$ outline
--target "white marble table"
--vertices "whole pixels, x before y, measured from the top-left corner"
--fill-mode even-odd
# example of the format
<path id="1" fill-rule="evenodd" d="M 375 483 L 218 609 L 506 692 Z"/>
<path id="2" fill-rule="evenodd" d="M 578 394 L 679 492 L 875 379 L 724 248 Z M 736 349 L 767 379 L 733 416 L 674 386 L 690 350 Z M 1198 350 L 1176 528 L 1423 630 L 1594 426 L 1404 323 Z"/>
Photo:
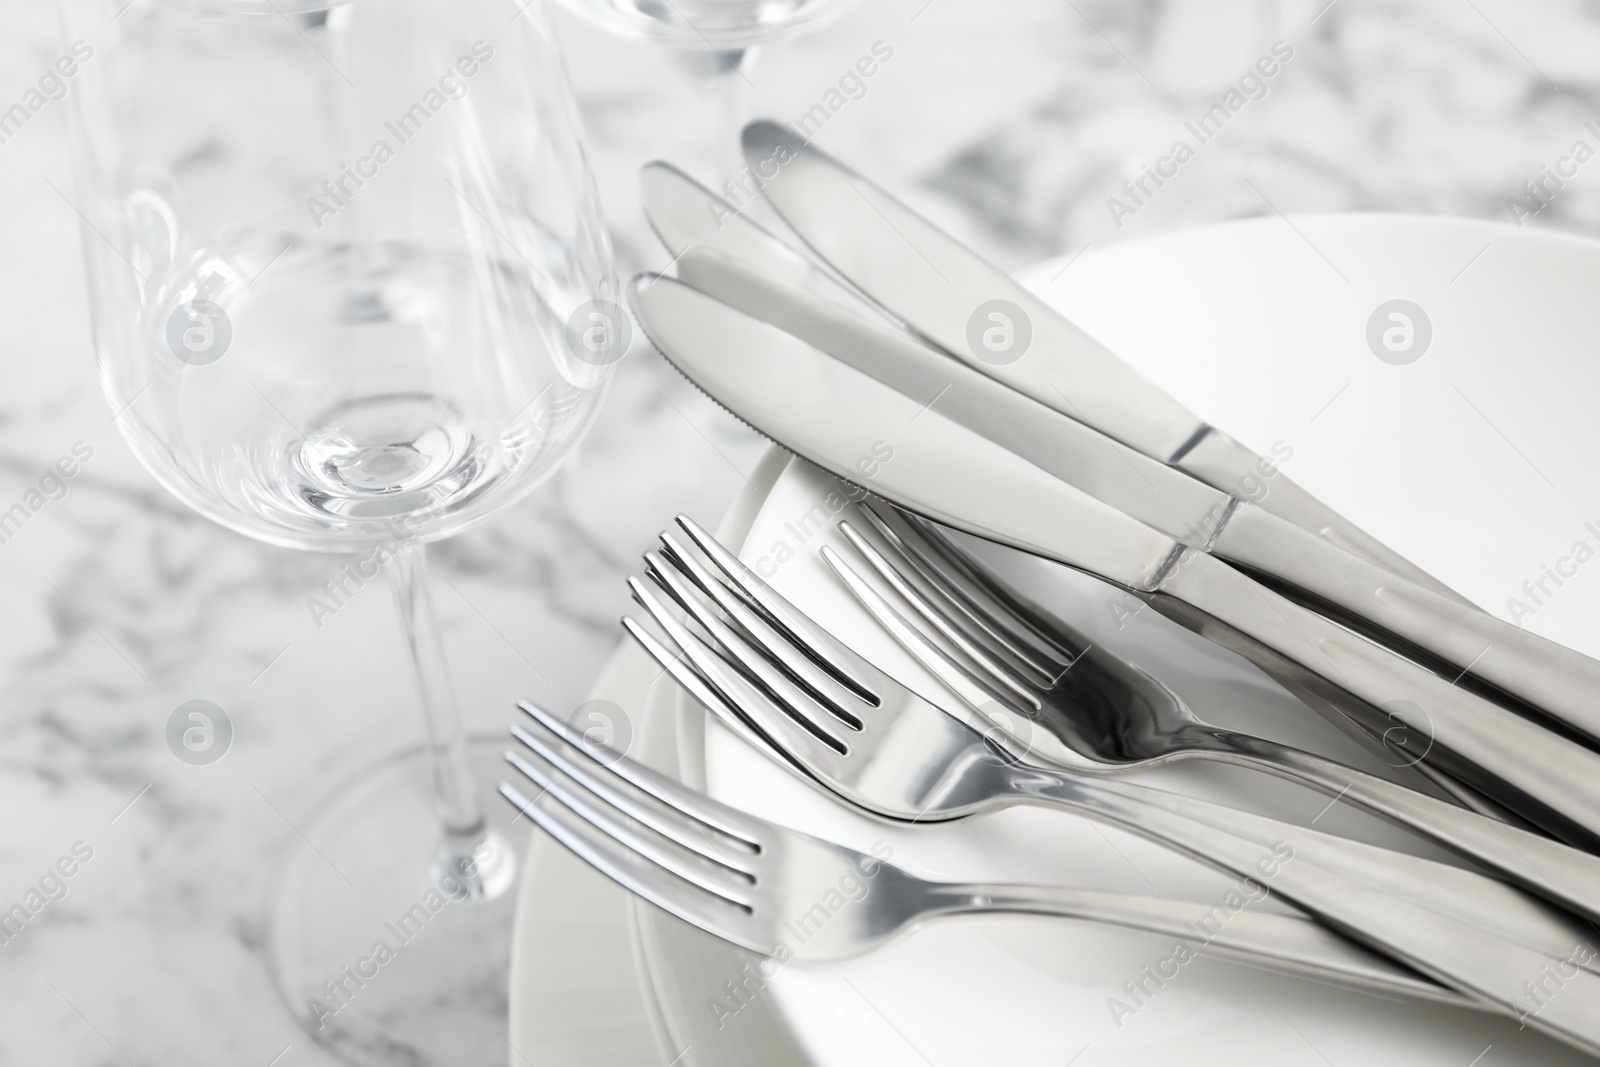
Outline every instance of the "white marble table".
<path id="1" fill-rule="evenodd" d="M 352 764 L 417 735 L 387 595 L 370 589 L 317 630 L 304 603 L 341 561 L 262 546 L 200 520 L 157 488 L 119 440 L 97 385 L 87 328 L 62 105 L 49 104 L 0 147 L 0 511 L 11 506 L 79 440 L 93 451 L 68 488 L 0 547 L 0 912 L 12 906 L 81 841 L 65 892 L 0 947 L 0 1064 L 298 1067 L 331 1062 L 280 1007 L 262 962 L 261 906 L 276 854 L 293 832 L 278 813 Z M 753 73 L 759 110 L 790 120 L 836 99 L 818 139 L 1009 267 L 1089 248 L 1054 284 L 1093 267 L 1093 248 L 1162 230 L 1244 215 L 1332 210 L 1402 210 L 1512 219 L 1508 201 L 1582 139 L 1600 147 L 1583 122 L 1600 115 L 1600 19 L 1576 0 L 1523 8 L 1509 0 L 1403 2 L 1204 0 L 1145 6 L 1106 0 L 873 0 L 826 30 L 767 55 Z M 455 586 L 437 594 L 465 709 L 476 729 L 501 730 L 518 695 L 570 708 L 618 637 L 624 576 L 675 510 L 713 521 L 760 452 L 753 436 L 708 406 L 651 352 L 634 352 L 591 439 L 556 480 L 484 528 L 436 548 L 437 569 Z M 636 207 L 634 170 L 651 157 L 668 157 L 706 173 L 708 123 L 685 66 L 644 46 L 612 40 L 562 17 L 623 274 L 665 262 Z M 57 53 L 50 4 L 13 2 L 0 9 L 0 109 L 19 98 Z M 1279 39 L 1294 53 L 1162 187 L 1125 191 L 1205 112 Z M 238 733 L 225 760 L 202 768 L 175 760 L 163 736 L 172 709 L 197 697 L 225 707 Z M 1600 162 L 1571 178 L 1528 223 L 1600 233 Z M 880 40 L 893 52 L 857 99 L 829 96 L 841 74 Z"/>

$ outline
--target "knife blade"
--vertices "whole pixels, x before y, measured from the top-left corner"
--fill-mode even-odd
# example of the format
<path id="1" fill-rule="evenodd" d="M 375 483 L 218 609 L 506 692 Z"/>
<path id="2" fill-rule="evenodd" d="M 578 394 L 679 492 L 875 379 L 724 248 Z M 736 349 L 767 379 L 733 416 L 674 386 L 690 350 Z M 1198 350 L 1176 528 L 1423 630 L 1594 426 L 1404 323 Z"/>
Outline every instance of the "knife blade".
<path id="1" fill-rule="evenodd" d="M 1600 741 L 1600 662 L 1406 581 L 1246 502 L 1211 488 L 934 351 L 908 335 L 854 309 L 819 301 L 738 259 L 701 247 L 690 248 L 676 262 L 680 279 L 739 311 L 774 325 L 1026 459 L 1066 483 L 1191 548 L 1212 553 L 1269 580 L 1298 599 L 1460 680 L 1469 674 L 1516 701 Z"/>
<path id="2" fill-rule="evenodd" d="M 724 253 L 695 245 L 677 259 L 677 278 L 739 311 L 773 325 L 1011 451 L 1085 493 L 1191 547 L 1204 548 L 1236 507 L 1234 498 L 1089 428 L 926 346 L 917 339 L 851 307 L 816 301 L 770 273 Z"/>
<path id="3" fill-rule="evenodd" d="M 778 124 L 762 120 L 745 127 L 742 142 L 747 165 L 761 177 L 761 194 L 820 258 L 890 314 L 958 360 L 1156 460 L 1180 468 L 1214 488 L 1238 496 L 1276 466 L 1193 413 L 1021 285 L 875 185 Z M 1418 584 L 1470 606 L 1475 605 L 1325 505 L 1280 472 L 1274 473 L 1258 506 Z"/>
<path id="4" fill-rule="evenodd" d="M 1192 550 L 1057 479 L 1009 450 L 773 326 L 747 316 L 675 279 L 646 274 L 631 283 L 630 302 L 642 329 L 667 359 L 713 400 L 772 440 L 842 478 L 935 521 L 1081 569 L 1134 593 L 1176 621 L 1239 652 L 1328 715 L 1356 717 L 1369 730 L 1394 729 L 1397 723 L 1427 743 L 1419 755 L 1560 837 L 1589 848 L 1600 842 L 1600 755 L 1290 601 L 1217 559 Z"/>
<path id="5" fill-rule="evenodd" d="M 770 438 L 843 479 L 953 527 L 1092 570 L 1130 589 L 1153 590 L 1181 547 L 1176 542 L 1062 482 L 1012 452 L 771 325 L 744 314 L 675 279 L 643 275 L 632 284 L 631 303 L 643 329 L 664 355 L 713 400 Z"/>
<path id="6" fill-rule="evenodd" d="M 641 200 L 647 219 L 658 238 L 675 260 L 694 246 L 708 247 L 761 268 L 771 275 L 815 297 L 842 306 L 864 309 L 871 307 L 864 297 L 740 212 L 735 207 L 673 165 L 659 161 L 646 164 L 640 171 Z"/>

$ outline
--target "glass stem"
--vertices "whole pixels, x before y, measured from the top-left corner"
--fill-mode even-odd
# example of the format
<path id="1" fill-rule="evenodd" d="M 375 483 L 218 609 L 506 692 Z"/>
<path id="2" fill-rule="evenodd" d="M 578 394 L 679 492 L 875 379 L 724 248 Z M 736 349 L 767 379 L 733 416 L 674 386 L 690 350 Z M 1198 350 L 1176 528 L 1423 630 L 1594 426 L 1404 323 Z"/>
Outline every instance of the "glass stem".
<path id="1" fill-rule="evenodd" d="M 753 193 L 753 188 L 737 189 L 745 167 L 739 139 L 744 125 L 748 120 L 753 98 L 750 72 L 756 61 L 756 49 L 688 51 L 680 55 L 696 76 L 710 142 L 709 160 L 713 168 L 713 184 L 719 194 L 741 206 L 745 198 Z"/>
<path id="2" fill-rule="evenodd" d="M 411 541 L 401 544 L 389 565 L 390 582 L 414 675 L 425 728 L 438 814 L 447 834 L 462 837 L 482 832 L 485 818 L 477 802 L 475 784 L 467 762 L 466 737 L 429 591 L 424 543 Z"/>
<path id="3" fill-rule="evenodd" d="M 741 144 L 741 136 L 744 125 L 749 121 L 753 98 L 753 87 L 749 79 L 757 59 L 756 48 L 747 48 L 740 51 L 727 54 L 723 69 L 711 76 L 716 80 L 715 91 L 719 99 L 717 121 L 722 132 L 717 160 L 730 180 L 737 180 L 745 167 Z"/>

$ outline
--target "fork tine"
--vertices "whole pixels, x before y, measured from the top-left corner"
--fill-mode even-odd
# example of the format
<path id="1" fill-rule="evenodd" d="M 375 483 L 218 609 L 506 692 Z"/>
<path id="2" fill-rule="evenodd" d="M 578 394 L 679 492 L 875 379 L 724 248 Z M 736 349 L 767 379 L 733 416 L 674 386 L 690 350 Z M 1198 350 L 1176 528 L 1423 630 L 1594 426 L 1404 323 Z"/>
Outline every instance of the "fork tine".
<path id="1" fill-rule="evenodd" d="M 1054 639 L 1052 631 L 1040 632 L 1033 617 L 1022 618 L 991 576 L 979 571 L 980 564 L 962 547 L 920 517 L 899 513 L 869 500 L 860 508 L 877 533 L 897 552 L 936 594 L 967 621 L 969 633 L 974 627 L 1047 685 L 1069 668 L 1077 655 Z M 902 520 L 899 527 L 891 525 L 885 511 L 890 511 Z M 966 579 L 964 584 L 951 570 Z"/>
<path id="2" fill-rule="evenodd" d="M 591 743 L 574 727 L 546 709 L 530 701 L 518 701 L 519 708 L 547 730 L 561 739 L 569 749 L 583 755 L 585 760 L 572 759 L 553 762 L 571 774 L 568 764 L 594 765 L 596 774 L 619 777 L 636 788 L 721 834 L 741 842 L 751 849 L 759 851 L 764 837 L 771 829 L 766 824 L 742 811 L 717 801 L 696 790 L 626 757 L 607 763 L 596 760 L 591 751 Z"/>
<path id="3" fill-rule="evenodd" d="M 885 525 L 889 513 L 900 517 L 913 560 L 927 566 L 942 588 L 948 588 L 959 602 L 1006 634 L 1018 647 L 1029 649 L 1046 664 L 1052 678 L 1074 662 L 1079 654 L 1093 643 L 1088 638 L 1016 592 L 948 532 L 931 521 L 876 500 L 868 500 L 863 506 Z"/>
<path id="4" fill-rule="evenodd" d="M 604 765 L 594 763 L 592 759 L 577 760 L 562 752 L 564 744 L 558 741 L 554 745 L 545 737 L 520 725 L 510 727 L 513 737 L 584 788 L 628 817 L 682 847 L 743 876 L 754 877 L 756 870 L 750 858 L 758 848 L 742 839 L 714 832 L 710 827 L 669 805 L 666 812 L 655 804 L 632 795 L 614 783 Z"/>
<path id="5" fill-rule="evenodd" d="M 782 766 L 801 777 L 810 780 L 809 774 L 794 761 L 795 757 L 761 732 L 719 692 L 681 655 L 672 651 L 648 629 L 632 618 L 626 616 L 621 619 L 624 628 L 665 672 L 670 673 L 678 684 L 743 740 L 758 750 L 769 754 Z"/>
<path id="6" fill-rule="evenodd" d="M 854 688 L 845 685 L 797 646 L 795 636 L 775 625 L 765 613 L 712 574 L 694 553 L 685 548 L 669 531 L 659 535 L 664 549 L 652 566 L 658 570 L 660 559 L 665 559 L 713 600 L 762 650 L 826 708 L 842 718 L 854 729 L 861 729 L 860 717 L 850 708 L 863 700 Z M 677 597 L 687 610 L 692 610 L 682 597 Z M 867 702 L 875 708 L 879 702 L 874 699 Z"/>
<path id="7" fill-rule="evenodd" d="M 823 546 L 819 553 L 861 603 L 896 641 L 957 695 L 963 707 L 952 709 L 942 702 L 935 704 L 941 710 L 956 717 L 986 736 L 992 736 L 992 727 L 1013 728 L 1015 724 L 997 720 L 989 710 L 997 707 L 1018 711 L 1014 704 L 930 641 L 829 546 Z M 974 714 L 965 713 L 970 708 Z"/>
<path id="8" fill-rule="evenodd" d="M 686 673 L 698 675 L 699 688 L 690 687 L 697 697 L 707 689 L 712 690 L 712 700 L 702 702 L 716 715 L 762 749 L 772 749 L 797 765 L 802 776 L 810 777 L 809 766 L 838 771 L 841 754 L 796 720 L 674 618 L 642 582 L 630 577 L 627 585 L 639 601 L 691 661 L 692 669 L 680 661 L 656 641 L 645 641 L 647 634 L 636 622 L 627 628 L 656 660 L 682 682 Z"/>
<path id="9" fill-rule="evenodd" d="M 871 680 L 877 677 L 876 670 L 825 630 L 818 626 L 763 581 L 689 516 L 680 513 L 675 520 L 695 545 L 727 578 L 733 586 L 757 604 L 779 627 L 792 635 L 798 646 L 871 705 L 877 706 L 879 699 L 872 689 Z"/>
<path id="10" fill-rule="evenodd" d="M 531 749 L 525 752 L 506 751 L 505 760 L 578 817 L 619 844 L 687 883 L 749 909 L 754 901 L 754 877 L 706 858 L 644 828 L 584 789 Z"/>
<path id="11" fill-rule="evenodd" d="M 695 926 L 757 952 L 771 954 L 773 946 L 751 939 L 748 930 L 749 908 L 680 881 L 642 857 L 627 850 L 555 802 L 529 798 L 510 783 L 501 782 L 498 790 L 510 803 L 561 844 L 628 891 Z"/>
<path id="12" fill-rule="evenodd" d="M 647 552 L 645 556 L 651 574 L 697 622 L 785 707 L 804 723 L 822 732 L 825 739 L 843 745 L 844 741 L 836 736 L 834 724 L 819 721 L 812 708 L 819 706 L 848 728 L 860 732 L 863 722 L 839 700 L 838 686 L 823 684 L 819 669 L 812 666 L 809 674 L 831 692 L 817 693 L 809 686 L 799 686 L 723 622 L 693 591 L 679 570 L 659 553 Z M 783 666 L 789 666 L 800 658 L 792 644 L 749 608 L 729 595 L 717 600 L 763 649 Z M 720 582 L 710 579 L 713 586 L 721 586 Z"/>
<path id="13" fill-rule="evenodd" d="M 955 618 L 939 603 L 916 586 L 902 570 L 886 558 L 847 521 L 840 521 L 837 526 L 873 570 L 921 616 L 952 643 L 995 682 L 1011 690 L 1015 696 L 1037 710 L 1041 706 L 1037 696 L 1029 691 L 1029 681 L 993 655 L 982 645 L 982 639 Z"/>
<path id="14" fill-rule="evenodd" d="M 821 716 L 809 716 L 786 704 L 781 694 L 761 688 L 761 680 L 744 672 L 739 662 L 730 662 L 675 617 L 656 595 L 636 577 L 630 577 L 627 584 L 634 596 L 686 655 L 700 675 L 727 698 L 727 702 L 744 718 L 751 720 L 750 701 L 758 697 L 764 707 L 775 710 L 785 725 L 808 735 L 818 744 L 837 754 L 847 751 L 844 741 L 837 735 L 835 727 L 823 722 Z M 707 626 L 714 640 L 742 647 L 746 657 L 753 656 L 745 642 L 709 613 L 705 612 L 705 619 L 695 616 L 697 622 Z M 758 722 L 757 729 L 768 732 L 768 723 Z M 673 595 L 683 591 L 681 584 Z"/>

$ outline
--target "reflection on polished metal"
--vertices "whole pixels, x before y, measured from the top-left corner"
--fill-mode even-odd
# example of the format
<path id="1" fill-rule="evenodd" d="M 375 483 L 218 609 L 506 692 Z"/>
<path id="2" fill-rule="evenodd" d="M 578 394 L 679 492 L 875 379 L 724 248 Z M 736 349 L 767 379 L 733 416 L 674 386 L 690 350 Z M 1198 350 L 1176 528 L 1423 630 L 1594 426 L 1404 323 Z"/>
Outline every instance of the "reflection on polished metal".
<path id="1" fill-rule="evenodd" d="M 613 761 L 597 762 L 574 730 L 540 707 L 524 702 L 531 722 L 511 729 L 520 746 L 507 753 L 507 761 L 539 790 L 531 800 L 522 782 L 501 784 L 501 792 L 512 804 L 587 862 L 639 896 L 715 936 L 774 959 L 762 970 L 796 959 L 813 962 L 843 959 L 869 952 L 930 919 L 960 914 L 1029 913 L 1111 924 L 1176 937 L 1202 954 L 1288 971 L 1373 992 L 1482 1007 L 1303 917 L 1242 909 L 1214 930 L 1195 925 L 1208 909 L 1191 902 L 1051 886 L 931 882 L 888 863 L 889 849 L 881 845 L 869 854 L 791 830 L 719 803 L 620 755 Z"/>
<path id="2" fill-rule="evenodd" d="M 1600 843 L 1600 754 L 1472 692 L 1288 599 L 1213 556 L 1193 550 L 1062 480 L 958 422 L 784 332 L 672 279 L 644 275 L 632 283 L 632 305 L 642 327 L 669 361 L 720 404 L 776 442 L 844 479 L 857 482 L 900 507 L 954 528 L 1066 564 L 1131 591 L 1183 625 L 1238 652 L 1330 716 L 1349 716 L 1378 734 L 1402 722 L 1415 755 L 1559 837 L 1585 846 Z M 875 449 L 891 449 L 894 458 L 863 473 L 856 462 Z"/>
<path id="3" fill-rule="evenodd" d="M 1544 966 L 1558 966 L 1590 937 L 1587 926 L 1511 887 L 1475 873 L 1192 798 L 1127 783 L 1093 779 L 1060 766 L 1034 762 L 1003 715 L 976 710 L 989 694 L 975 686 L 960 706 L 937 707 L 894 681 L 805 617 L 691 520 L 680 516 L 678 525 L 709 562 L 703 564 L 671 533 L 663 536 L 666 553 L 648 553 L 649 575 L 723 651 L 696 635 L 642 580 L 630 579 L 631 591 L 682 652 L 682 659 L 631 618 L 624 623 L 664 668 L 740 735 L 843 799 L 883 818 L 913 822 L 949 820 L 1017 803 L 1055 804 L 1159 842 L 1231 874 L 1253 878 L 1266 851 L 1293 858 L 1276 866 L 1271 889 L 1333 927 L 1469 997 L 1523 1017 L 1528 1024 L 1592 1053 L 1600 1049 L 1600 975 L 1584 968 L 1537 1017 L 1527 1017 L 1521 983 Z M 903 645 L 922 641 L 919 632 L 885 604 L 880 614 Z M 864 585 L 852 590 L 866 599 L 877 595 Z M 807 668 L 794 670 L 795 652 Z"/>
<path id="4" fill-rule="evenodd" d="M 985 360 L 959 362 L 888 321 L 851 288 L 760 227 L 727 209 L 711 227 L 705 207 L 716 195 L 665 164 L 651 164 L 642 175 L 646 212 L 675 260 L 678 278 L 752 317 L 769 322 L 1009 449 L 1064 481 L 1196 550 L 1205 550 L 1271 580 L 1276 589 L 1454 677 L 1465 675 L 1600 742 L 1600 662 L 1495 618 L 1428 582 L 1407 578 L 1359 553 L 1348 530 L 1326 525 L 1327 511 L 1296 511 L 1310 499 L 1265 458 L 1225 485 L 1120 441 L 1108 420 L 1093 424 L 1071 396 L 1065 375 L 1053 376 L 1048 397 L 1021 387 Z M 1155 388 L 1140 378 L 1130 404 Z"/>
<path id="5" fill-rule="evenodd" d="M 743 144 L 747 162 L 771 158 L 778 152 L 787 162 L 761 187 L 765 198 L 820 257 L 898 319 L 954 357 L 1160 461 L 1177 466 L 1214 487 L 1230 493 L 1263 462 L 1259 456 L 1198 417 L 1012 279 L 868 181 L 773 122 L 755 122 L 744 130 Z M 1281 476 L 1268 507 L 1281 517 L 1325 536 L 1395 572 L 1452 597 L 1457 595 Z M 1018 311 L 1031 336 L 1027 357 L 999 363 L 980 358 L 968 347 L 969 325 L 975 308 L 1003 299 Z"/>
<path id="6" fill-rule="evenodd" d="M 896 516 L 889 507 L 869 501 L 862 510 L 894 556 L 889 558 L 846 521 L 840 527 L 865 560 L 929 625 L 957 647 L 978 673 L 941 654 L 924 665 L 947 682 L 985 686 L 993 699 L 1028 717 L 1076 754 L 1111 771 L 1132 770 L 1186 757 L 1209 758 L 1267 771 L 1302 783 L 1390 819 L 1496 871 L 1530 892 L 1600 921 L 1600 858 L 1533 832 L 1505 824 L 1306 751 L 1202 722 L 1178 695 L 1154 677 L 1025 602 L 952 539 L 923 521 Z M 907 647 L 915 655 L 927 645 Z M 1038 745 L 1031 752 L 1049 758 Z"/>

